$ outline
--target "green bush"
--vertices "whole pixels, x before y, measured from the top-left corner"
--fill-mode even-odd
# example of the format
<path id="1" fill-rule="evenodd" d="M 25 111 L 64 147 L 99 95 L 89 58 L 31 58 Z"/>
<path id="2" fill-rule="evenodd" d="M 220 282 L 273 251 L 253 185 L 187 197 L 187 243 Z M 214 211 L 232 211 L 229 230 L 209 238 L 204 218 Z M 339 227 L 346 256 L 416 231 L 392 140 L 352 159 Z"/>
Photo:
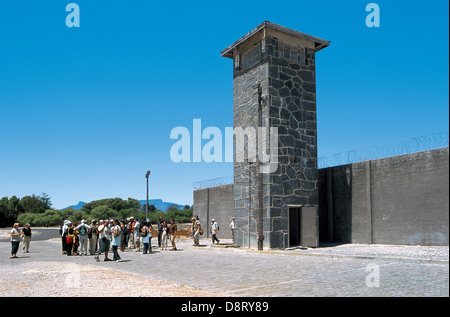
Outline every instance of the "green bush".
<path id="1" fill-rule="evenodd" d="M 115 210 L 111 208 L 106 205 L 101 205 L 96 207 L 91 211 L 90 215 L 93 219 L 97 220 L 102 219 L 114 219 L 118 217 L 119 213 Z M 82 211 L 80 210 L 80 212 L 84 212 Z"/>
<path id="2" fill-rule="evenodd" d="M 28 223 L 33 226 L 34 224 L 35 226 L 35 217 L 39 214 L 31 213 L 23 213 L 18 216 L 17 221 L 20 225 L 21 226 L 22 226 L 27 223 Z"/>
<path id="3" fill-rule="evenodd" d="M 43 213 L 38 214 L 34 213 L 23 213 L 18 216 L 17 221 L 22 226 L 27 223 L 33 226 L 47 226 L 45 227 L 59 225 L 63 220 L 61 212 L 58 210 L 48 210 Z"/>
<path id="4" fill-rule="evenodd" d="M 63 221 L 61 212 L 57 210 L 48 210 L 41 214 L 37 215 L 34 221 L 35 221 L 35 225 L 39 225 L 48 227 L 49 226 L 54 226 L 59 224 Z"/>
<path id="5" fill-rule="evenodd" d="M 167 211 L 166 216 L 167 217 L 163 217 L 166 221 L 171 219 L 172 218 L 177 222 L 181 223 L 190 222 L 191 218 L 193 217 L 193 213 L 192 209 L 185 209 L 181 210 L 177 209 L 171 209 Z"/>

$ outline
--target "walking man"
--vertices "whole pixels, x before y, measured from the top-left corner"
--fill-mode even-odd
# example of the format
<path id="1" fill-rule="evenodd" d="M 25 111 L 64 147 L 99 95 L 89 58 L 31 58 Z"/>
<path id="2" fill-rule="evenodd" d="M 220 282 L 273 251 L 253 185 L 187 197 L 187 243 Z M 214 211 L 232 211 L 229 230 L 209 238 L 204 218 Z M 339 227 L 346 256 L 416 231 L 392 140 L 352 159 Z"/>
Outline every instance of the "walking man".
<path id="1" fill-rule="evenodd" d="M 219 231 L 219 227 L 215 219 L 212 219 L 211 224 L 212 243 L 213 245 L 215 241 L 217 241 L 217 245 L 220 241 L 216 235 L 217 235 Z"/>

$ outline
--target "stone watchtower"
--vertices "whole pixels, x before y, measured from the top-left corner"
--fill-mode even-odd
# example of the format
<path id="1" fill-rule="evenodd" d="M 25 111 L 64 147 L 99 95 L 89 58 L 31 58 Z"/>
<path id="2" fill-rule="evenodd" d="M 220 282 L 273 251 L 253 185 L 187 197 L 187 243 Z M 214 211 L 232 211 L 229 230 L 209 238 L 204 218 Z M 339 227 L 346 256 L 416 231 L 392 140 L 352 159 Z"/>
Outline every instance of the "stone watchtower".
<path id="1" fill-rule="evenodd" d="M 318 246 L 318 194 L 315 53 L 329 45 L 327 41 L 265 21 L 257 27 L 221 52 L 222 57 L 233 58 L 235 151 L 234 158 L 234 192 L 235 244 L 245 247 L 284 248 L 295 246 Z M 264 155 L 270 157 L 270 161 L 261 162 Z"/>

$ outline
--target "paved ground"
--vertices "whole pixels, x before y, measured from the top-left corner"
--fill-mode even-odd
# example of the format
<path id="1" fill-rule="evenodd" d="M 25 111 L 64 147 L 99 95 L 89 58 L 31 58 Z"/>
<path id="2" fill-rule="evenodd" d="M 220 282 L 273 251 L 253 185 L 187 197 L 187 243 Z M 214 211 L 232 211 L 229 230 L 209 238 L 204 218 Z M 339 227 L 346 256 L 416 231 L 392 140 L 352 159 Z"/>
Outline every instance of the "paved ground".
<path id="1" fill-rule="evenodd" d="M 211 246 L 209 240 L 203 239 L 201 247 L 193 247 L 190 240 L 178 243 L 178 252 L 164 251 L 154 247 L 152 254 L 144 255 L 131 251 L 121 253 L 123 263 L 105 262 L 96 263 L 92 256 L 62 256 L 60 250 L 60 242 L 56 240 L 45 240 L 54 235 L 51 231 L 42 230 L 40 235 L 36 235 L 29 254 L 19 254 L 19 259 L 9 259 L 10 243 L 0 239 L 0 265 L 4 271 L 10 267 L 25 264 L 39 266 L 46 262 L 50 263 L 61 262 L 79 264 L 100 269 L 109 269 L 188 287 L 192 287 L 208 292 L 230 296 L 256 297 L 265 296 L 427 296 L 449 296 L 449 247 L 390 246 L 382 245 L 330 245 L 315 249 L 305 249 L 299 248 L 280 251 L 260 251 L 222 246 Z M 2 274 L 0 283 L 7 283 L 7 278 Z M 152 245 L 156 245 L 156 239 L 152 239 Z"/>

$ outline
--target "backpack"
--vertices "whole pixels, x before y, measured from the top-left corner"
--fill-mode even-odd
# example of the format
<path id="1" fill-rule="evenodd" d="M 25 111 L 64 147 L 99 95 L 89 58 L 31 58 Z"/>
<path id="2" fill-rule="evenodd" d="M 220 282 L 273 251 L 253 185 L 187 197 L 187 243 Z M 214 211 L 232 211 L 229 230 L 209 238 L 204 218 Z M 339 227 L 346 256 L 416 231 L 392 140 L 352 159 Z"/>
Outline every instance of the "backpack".
<path id="1" fill-rule="evenodd" d="M 87 233 L 85 225 L 82 225 L 82 227 L 80 227 L 79 234 L 84 236 L 84 235 L 88 234 Z"/>
<path id="2" fill-rule="evenodd" d="M 146 229 L 144 228 L 146 227 L 142 228 L 141 232 L 140 236 L 141 234 L 141 237 L 147 237 L 148 233 Z"/>

